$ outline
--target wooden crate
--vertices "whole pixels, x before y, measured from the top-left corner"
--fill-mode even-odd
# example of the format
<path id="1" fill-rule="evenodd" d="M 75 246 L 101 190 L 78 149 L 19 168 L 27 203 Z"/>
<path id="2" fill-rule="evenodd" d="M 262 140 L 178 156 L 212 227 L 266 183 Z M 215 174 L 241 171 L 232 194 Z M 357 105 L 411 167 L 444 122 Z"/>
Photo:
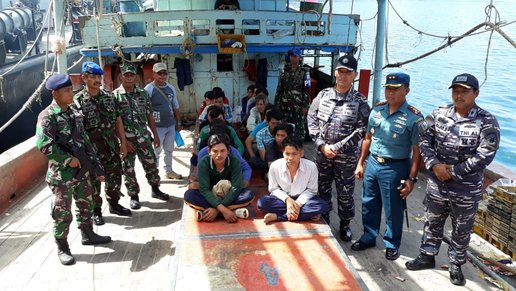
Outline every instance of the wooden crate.
<path id="1" fill-rule="evenodd" d="M 219 53 L 223 54 L 227 54 L 240 53 L 244 51 L 246 46 L 245 35 L 235 34 L 218 34 L 218 47 Z M 240 42 L 242 45 L 242 47 L 236 47 L 234 48 L 230 46 L 236 42 Z"/>
<path id="2" fill-rule="evenodd" d="M 516 201 L 516 187 L 512 186 L 497 186 L 493 187 L 493 195 L 497 200 L 502 201 L 509 205 L 513 205 Z"/>

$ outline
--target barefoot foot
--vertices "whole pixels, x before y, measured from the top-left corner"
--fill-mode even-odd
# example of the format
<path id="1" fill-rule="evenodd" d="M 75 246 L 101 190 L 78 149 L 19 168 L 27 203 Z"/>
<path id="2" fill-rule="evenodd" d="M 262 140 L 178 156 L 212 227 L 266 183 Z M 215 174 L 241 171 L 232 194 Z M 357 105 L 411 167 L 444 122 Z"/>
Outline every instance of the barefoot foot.
<path id="1" fill-rule="evenodd" d="M 267 213 L 264 217 L 264 223 L 266 224 L 276 221 L 278 218 L 276 214 L 274 213 Z"/>

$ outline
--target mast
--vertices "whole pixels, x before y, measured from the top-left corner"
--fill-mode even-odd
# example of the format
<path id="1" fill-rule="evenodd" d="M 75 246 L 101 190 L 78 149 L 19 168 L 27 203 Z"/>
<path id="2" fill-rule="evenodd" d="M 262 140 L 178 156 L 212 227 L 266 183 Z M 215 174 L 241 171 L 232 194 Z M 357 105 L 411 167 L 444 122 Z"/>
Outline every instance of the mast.
<path id="1" fill-rule="evenodd" d="M 57 59 L 57 63 L 58 73 L 67 74 L 67 58 L 66 53 L 65 28 L 64 21 L 65 1 L 61 1 L 53 1 L 54 15 L 54 24 L 55 36 L 58 41 L 60 47 L 55 51 L 55 56 Z"/>
<path id="2" fill-rule="evenodd" d="M 387 0 L 377 0 L 378 4 L 377 32 L 376 37 L 376 42 L 375 46 L 376 50 L 375 55 L 374 78 L 373 97 L 373 104 L 379 103 L 380 99 L 382 84 L 382 76 L 383 58 L 384 52 L 385 32 L 386 20 L 387 4 Z"/>

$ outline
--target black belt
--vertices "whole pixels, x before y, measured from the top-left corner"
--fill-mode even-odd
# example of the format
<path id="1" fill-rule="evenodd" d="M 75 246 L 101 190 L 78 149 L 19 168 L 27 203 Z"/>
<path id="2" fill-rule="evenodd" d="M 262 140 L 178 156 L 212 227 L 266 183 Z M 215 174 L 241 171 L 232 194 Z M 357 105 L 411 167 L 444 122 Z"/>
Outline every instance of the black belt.
<path id="1" fill-rule="evenodd" d="M 372 156 L 377 162 L 381 164 L 388 163 L 404 161 L 408 160 L 408 158 L 401 159 L 397 159 L 382 157 L 372 154 Z"/>

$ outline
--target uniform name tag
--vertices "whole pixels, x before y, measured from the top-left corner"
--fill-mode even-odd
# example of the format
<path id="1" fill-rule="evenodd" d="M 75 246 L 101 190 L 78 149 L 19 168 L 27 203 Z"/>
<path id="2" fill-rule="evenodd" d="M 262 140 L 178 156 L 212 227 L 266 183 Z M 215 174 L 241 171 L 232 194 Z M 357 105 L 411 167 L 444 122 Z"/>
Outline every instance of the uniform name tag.
<path id="1" fill-rule="evenodd" d="M 477 146 L 480 129 L 476 124 L 461 124 L 459 128 L 459 146 L 464 147 L 475 147 Z"/>
<path id="2" fill-rule="evenodd" d="M 330 118 L 336 105 L 335 102 L 333 102 L 326 98 L 322 98 L 321 102 L 318 109 L 317 118 L 325 122 L 327 122 Z"/>

